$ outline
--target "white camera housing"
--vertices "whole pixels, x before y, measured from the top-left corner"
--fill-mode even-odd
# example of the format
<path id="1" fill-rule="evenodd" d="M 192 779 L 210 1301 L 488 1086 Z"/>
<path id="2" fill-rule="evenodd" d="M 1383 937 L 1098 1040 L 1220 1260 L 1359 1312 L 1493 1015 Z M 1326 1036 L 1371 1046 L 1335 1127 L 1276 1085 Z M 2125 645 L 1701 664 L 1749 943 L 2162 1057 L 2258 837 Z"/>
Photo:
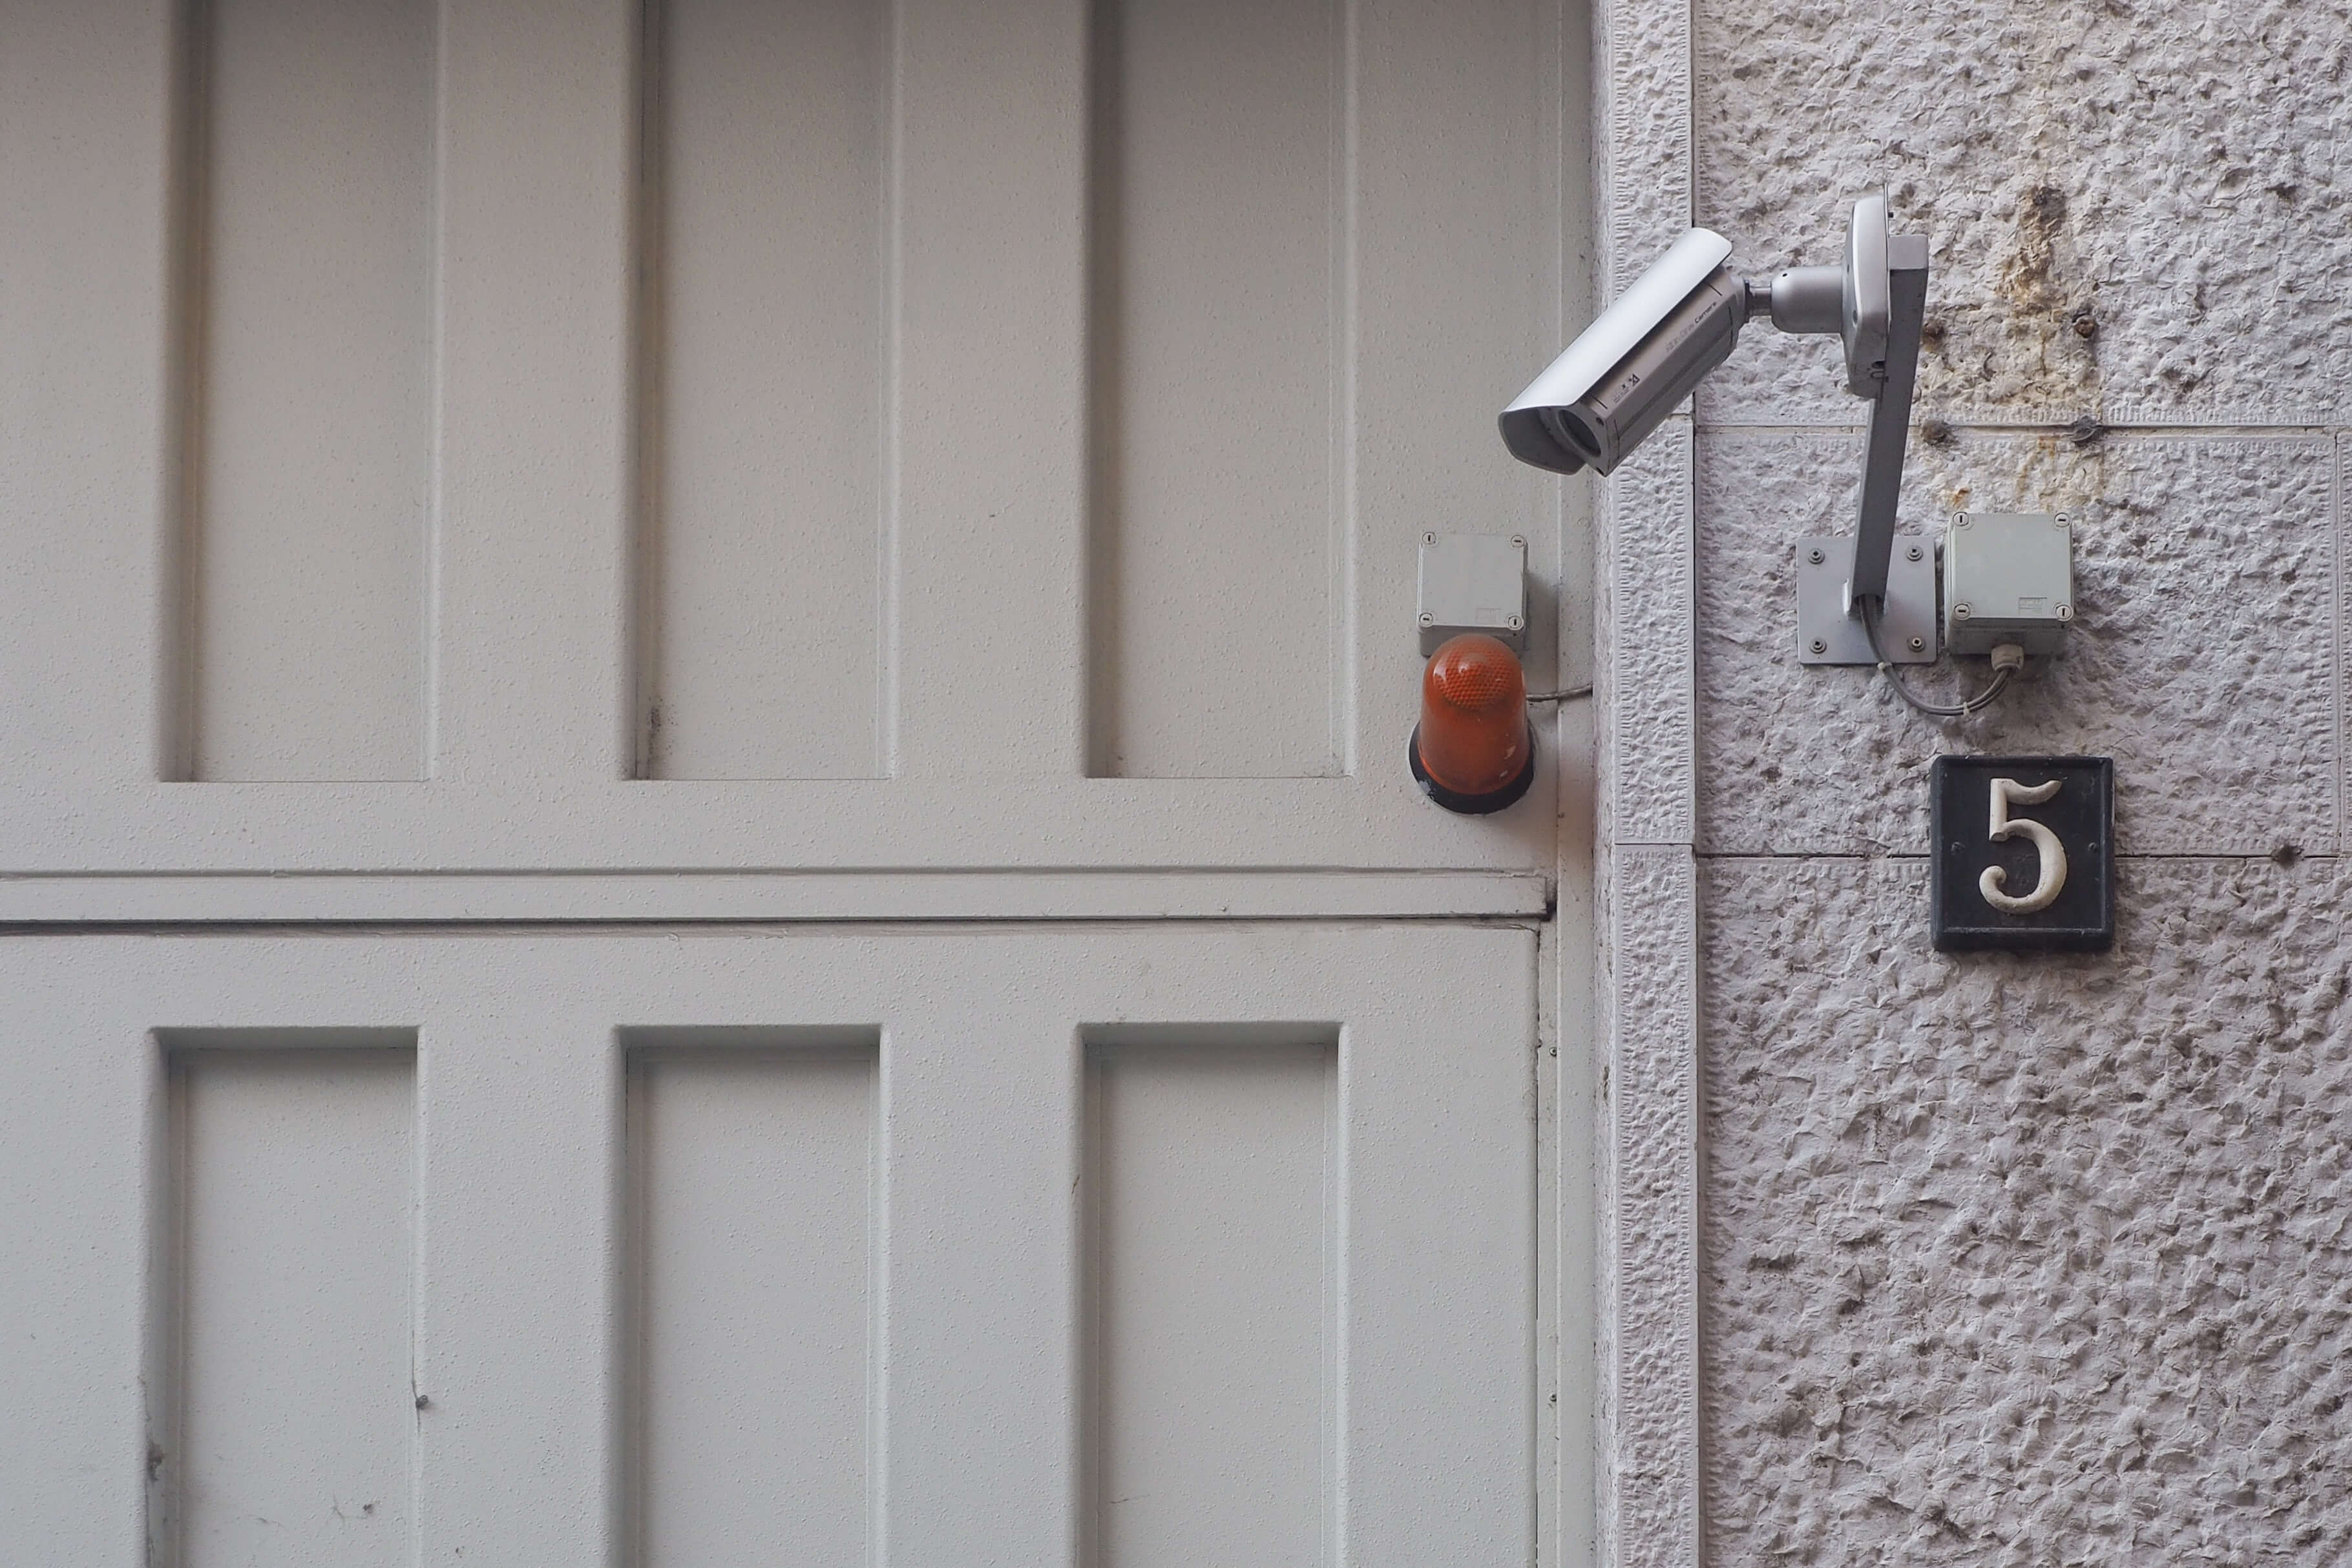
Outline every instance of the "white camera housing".
<path id="1" fill-rule="evenodd" d="M 1731 244 L 1708 229 L 1690 229 L 1563 351 L 1504 412 L 1499 422 L 1506 444 L 1522 461 L 1554 471 L 1611 473 L 1735 348 L 1740 330 L 1752 316 L 1767 315 L 1781 332 L 1838 334 L 1844 344 L 1848 392 L 1874 400 L 1886 382 L 1892 308 L 1890 264 L 1926 267 L 1924 240 L 1889 235 L 1886 199 L 1879 193 L 1860 200 L 1853 209 L 1844 265 L 1786 268 L 1766 284 L 1741 278 L 1727 265 Z"/>
<path id="2" fill-rule="evenodd" d="M 1782 332 L 1835 334 L 1843 339 L 1846 389 L 1871 402 L 1855 547 L 1840 591 L 1839 618 L 1859 620 L 1885 607 L 1896 508 L 1924 319 L 1929 254 L 1925 235 L 1891 235 L 1886 197 L 1875 193 L 1853 204 L 1843 265 L 1786 268 L 1767 283 L 1740 277 L 1727 265 L 1731 246 L 1723 236 L 1700 228 L 1687 231 L 1552 362 L 1499 416 L 1502 437 L 1513 455 L 1533 465 L 1569 475 L 1588 467 L 1607 476 L 1730 353 L 1749 318 L 1767 315 Z M 1829 656 L 1827 637 L 1806 643 L 1812 655 Z"/>

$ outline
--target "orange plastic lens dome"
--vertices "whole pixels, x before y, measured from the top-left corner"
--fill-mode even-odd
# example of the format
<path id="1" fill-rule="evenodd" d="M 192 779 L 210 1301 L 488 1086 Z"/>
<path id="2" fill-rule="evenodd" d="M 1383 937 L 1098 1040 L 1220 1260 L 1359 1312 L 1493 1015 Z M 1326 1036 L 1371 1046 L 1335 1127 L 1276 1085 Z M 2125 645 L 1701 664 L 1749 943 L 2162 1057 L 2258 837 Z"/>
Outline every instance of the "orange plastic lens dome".
<path id="1" fill-rule="evenodd" d="M 1442 644 L 1429 661 L 1423 676 L 1421 722 L 1412 738 L 1412 756 L 1416 772 L 1439 803 L 1458 810 L 1492 810 L 1512 802 L 1523 792 L 1533 764 L 1532 733 L 1526 712 L 1525 675 L 1514 652 L 1495 637 L 1473 633 L 1457 636 Z"/>

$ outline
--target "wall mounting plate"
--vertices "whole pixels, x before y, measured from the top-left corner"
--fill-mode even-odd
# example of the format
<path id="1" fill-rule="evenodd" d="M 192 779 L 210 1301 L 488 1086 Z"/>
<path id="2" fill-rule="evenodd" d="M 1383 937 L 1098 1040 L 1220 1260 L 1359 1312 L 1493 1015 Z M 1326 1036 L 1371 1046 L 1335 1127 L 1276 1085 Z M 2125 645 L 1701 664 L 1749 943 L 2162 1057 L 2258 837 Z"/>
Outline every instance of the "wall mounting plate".
<path id="1" fill-rule="evenodd" d="M 1797 653 L 1801 664 L 1874 665 L 1877 663 L 1861 619 L 1846 612 L 1845 588 L 1851 577 L 1854 539 L 1847 535 L 1800 538 L 1796 547 L 1798 604 Z M 1929 536 L 1903 534 L 1895 536 L 1881 633 L 1889 662 L 1896 664 L 1931 664 L 1938 657 L 1936 544 Z"/>

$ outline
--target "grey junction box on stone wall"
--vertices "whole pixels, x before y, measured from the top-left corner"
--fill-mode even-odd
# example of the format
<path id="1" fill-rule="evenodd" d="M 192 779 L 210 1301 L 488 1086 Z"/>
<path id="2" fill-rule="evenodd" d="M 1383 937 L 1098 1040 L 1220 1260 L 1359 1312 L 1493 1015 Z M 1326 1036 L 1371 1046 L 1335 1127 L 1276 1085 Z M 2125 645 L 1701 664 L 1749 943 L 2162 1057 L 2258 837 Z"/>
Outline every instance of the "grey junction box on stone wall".
<path id="1" fill-rule="evenodd" d="M 2072 518 L 2069 514 L 1956 514 L 1945 536 L 1943 569 L 1946 647 L 1955 654 L 1983 656 L 2002 643 L 2018 644 L 2030 655 L 2049 656 L 2061 652 L 2065 628 L 2073 620 Z"/>
<path id="2" fill-rule="evenodd" d="M 1515 650 L 1524 650 L 1527 621 L 1525 577 L 1528 545 L 1524 537 L 1431 533 L 1423 534 L 1419 560 L 1417 607 L 1422 655 L 1430 656 L 1447 639 L 1465 632 L 1481 632 L 1497 638 Z"/>

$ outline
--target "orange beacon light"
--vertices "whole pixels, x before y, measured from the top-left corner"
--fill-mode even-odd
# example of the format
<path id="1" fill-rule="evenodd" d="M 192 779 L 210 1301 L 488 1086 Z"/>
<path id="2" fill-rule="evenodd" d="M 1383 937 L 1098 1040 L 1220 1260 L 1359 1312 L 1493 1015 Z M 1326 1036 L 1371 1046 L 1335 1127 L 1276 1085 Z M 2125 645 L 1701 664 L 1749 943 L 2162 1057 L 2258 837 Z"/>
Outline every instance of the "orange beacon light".
<path id="1" fill-rule="evenodd" d="M 1412 773 L 1431 800 L 1446 810 L 1467 814 L 1492 813 L 1510 806 L 1527 793 L 1535 771 L 1534 731 L 1528 716 L 1525 677 L 1516 653 L 1499 639 L 1480 633 L 1465 633 L 1444 642 L 1429 659 L 1423 674 L 1421 718 L 1408 745 Z"/>

